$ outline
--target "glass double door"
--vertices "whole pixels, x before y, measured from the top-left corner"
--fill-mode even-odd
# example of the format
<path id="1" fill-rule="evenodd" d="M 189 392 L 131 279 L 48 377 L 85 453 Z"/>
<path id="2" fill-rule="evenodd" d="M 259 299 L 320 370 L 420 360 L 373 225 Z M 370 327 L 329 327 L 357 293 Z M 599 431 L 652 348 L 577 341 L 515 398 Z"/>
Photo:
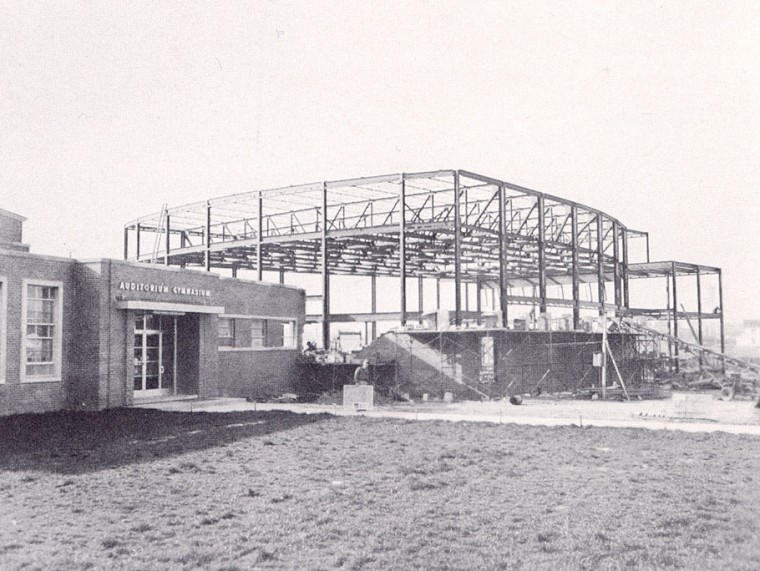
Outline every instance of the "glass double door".
<path id="1" fill-rule="evenodd" d="M 158 315 L 149 313 L 140 315 L 135 318 L 134 339 L 134 367 L 133 380 L 135 397 L 148 396 L 170 395 L 176 393 L 176 370 L 177 348 L 176 344 L 177 316 Z"/>

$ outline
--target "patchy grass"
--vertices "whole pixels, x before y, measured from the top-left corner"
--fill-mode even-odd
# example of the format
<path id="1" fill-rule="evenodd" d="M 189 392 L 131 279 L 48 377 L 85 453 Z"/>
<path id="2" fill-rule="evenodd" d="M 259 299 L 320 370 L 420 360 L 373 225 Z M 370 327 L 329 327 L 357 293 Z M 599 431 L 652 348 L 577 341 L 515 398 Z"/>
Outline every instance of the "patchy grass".
<path id="1" fill-rule="evenodd" d="M 32 415 L 0 419 L 0 560 L 2 569 L 179 569 L 245 570 L 255 568 L 320 569 L 760 569 L 760 481 L 760 438 L 641 430 L 419 422 L 273 413 L 187 414 L 131 409 L 99 413 Z"/>

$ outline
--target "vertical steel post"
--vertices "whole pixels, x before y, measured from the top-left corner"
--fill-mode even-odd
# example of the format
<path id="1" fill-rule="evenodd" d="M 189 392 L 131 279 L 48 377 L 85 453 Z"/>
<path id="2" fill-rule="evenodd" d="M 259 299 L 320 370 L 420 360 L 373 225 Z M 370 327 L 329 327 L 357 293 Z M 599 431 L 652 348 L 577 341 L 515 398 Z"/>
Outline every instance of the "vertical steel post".
<path id="1" fill-rule="evenodd" d="M 210 249 L 211 237 L 211 222 L 212 218 L 210 202 L 207 201 L 206 206 L 206 214 L 205 237 L 204 264 L 206 272 L 211 270 L 211 253 Z"/>
<path id="2" fill-rule="evenodd" d="M 322 188 L 322 231 L 321 238 L 322 260 L 322 341 L 323 347 L 326 351 L 330 349 L 330 325 L 329 321 L 330 301 L 329 297 L 330 293 L 328 262 L 328 257 L 327 222 L 328 218 L 327 207 L 327 183 L 323 181 Z"/>
<path id="3" fill-rule="evenodd" d="M 508 326 L 508 300 L 507 261 L 507 242 L 506 219 L 505 213 L 506 205 L 505 187 L 502 183 L 498 188 L 499 198 L 499 297 L 499 305 L 501 313 L 501 326 L 506 329 Z"/>
<path id="4" fill-rule="evenodd" d="M 139 262 L 140 255 L 141 245 L 141 227 L 140 223 L 136 223 L 136 258 Z"/>
<path id="5" fill-rule="evenodd" d="M 436 278 L 436 312 L 440 311 L 441 307 L 441 293 L 440 284 L 441 280 L 440 278 Z"/>
<path id="6" fill-rule="evenodd" d="M 597 270 L 598 292 L 599 316 L 604 315 L 606 298 L 604 267 L 604 245 L 603 218 L 601 213 L 596 213 L 597 239 Z"/>
<path id="7" fill-rule="evenodd" d="M 263 194 L 259 190 L 258 195 L 257 231 L 256 252 L 256 261 L 257 281 L 263 281 L 263 259 L 262 252 L 263 230 Z"/>
<path id="8" fill-rule="evenodd" d="M 649 236 L 648 231 L 646 234 L 645 232 L 646 240 L 646 258 L 648 264 L 650 261 L 650 247 Z"/>
<path id="9" fill-rule="evenodd" d="M 373 319 L 371 327 L 372 341 L 377 339 L 377 284 L 376 282 L 377 278 L 375 274 L 371 274 L 371 312 L 373 315 Z"/>
<path id="10" fill-rule="evenodd" d="M 697 315 L 698 329 L 698 342 L 701 347 L 703 344 L 703 332 L 702 309 L 701 282 L 701 272 L 699 267 L 696 268 L 696 282 L 697 304 L 697 309 L 698 317 Z M 700 370 L 702 369 L 703 363 L 703 353 L 700 351 L 699 358 Z"/>
<path id="11" fill-rule="evenodd" d="M 625 309 L 628 310 L 630 307 L 629 286 L 628 263 L 629 250 L 628 247 L 628 233 L 627 229 L 624 229 L 623 234 L 623 283 L 624 287 L 623 292 L 624 296 L 623 303 Z"/>
<path id="12" fill-rule="evenodd" d="M 237 278 L 238 270 L 237 266 L 235 266 L 233 265 L 231 269 L 232 275 L 233 278 Z"/>
<path id="13" fill-rule="evenodd" d="M 280 284 L 284 284 L 285 282 L 285 272 L 284 268 L 280 268 L 279 271 L 279 282 Z"/>
<path id="14" fill-rule="evenodd" d="M 423 322 L 422 316 L 424 309 L 424 298 L 423 300 L 424 292 L 424 286 L 423 277 L 419 275 L 418 280 L 418 301 L 419 319 L 419 323 L 422 324 Z"/>
<path id="15" fill-rule="evenodd" d="M 455 303 L 455 311 L 454 324 L 457 328 L 462 325 L 461 285 L 462 286 L 461 276 L 461 229 L 460 206 L 460 178 L 459 171 L 454 171 L 454 221 L 455 225 L 454 230 L 455 237 L 454 244 L 454 253 Z"/>
<path id="16" fill-rule="evenodd" d="M 725 354 L 725 341 L 724 318 L 723 291 L 722 282 L 722 270 L 718 269 L 718 282 L 719 304 L 720 341 L 721 353 Z M 722 371 L 725 375 L 725 361 L 721 359 L 722 367 Z"/>
<path id="17" fill-rule="evenodd" d="M 667 327 L 668 335 L 672 337 L 672 321 L 670 285 L 670 276 L 666 275 L 666 297 Z M 673 368 L 673 344 L 671 339 L 668 339 L 669 372 L 672 372 Z"/>
<path id="18" fill-rule="evenodd" d="M 167 212 L 166 218 L 165 239 L 165 252 L 164 265 L 169 266 L 170 243 L 170 217 Z"/>
<path id="19" fill-rule="evenodd" d="M 123 247 L 123 259 L 126 260 L 128 259 L 129 250 L 128 246 L 129 242 L 129 228 L 125 226 L 124 230 Z"/>
<path id="20" fill-rule="evenodd" d="M 606 400 L 607 394 L 607 369 L 608 347 L 608 342 L 607 319 L 606 309 L 604 309 L 602 313 L 603 318 L 602 331 L 602 356 L 601 379 L 601 398 Z"/>
<path id="21" fill-rule="evenodd" d="M 177 373 L 178 351 L 178 323 L 177 316 L 173 316 L 173 354 L 172 356 L 173 360 L 172 375 L 173 373 L 172 386 L 172 392 L 176 397 L 177 391 Z"/>
<path id="22" fill-rule="evenodd" d="M 677 286 L 677 274 L 675 262 L 671 262 L 672 274 L 673 309 L 673 337 L 678 338 L 678 309 Z M 675 368 L 675 372 L 678 373 L 680 369 L 679 356 L 679 346 L 675 342 L 674 346 Z"/>
<path id="23" fill-rule="evenodd" d="M 577 331 L 580 327 L 580 298 L 579 261 L 579 253 L 578 216 L 578 210 L 576 205 L 571 205 L 571 212 L 572 246 L 572 288 L 573 310 L 573 329 Z"/>
<path id="24" fill-rule="evenodd" d="M 541 314 L 545 314 L 547 310 L 546 273 L 546 259 L 545 236 L 545 216 L 544 197 L 542 195 L 537 198 L 538 222 L 538 265 L 539 293 L 540 303 L 539 310 Z"/>
<path id="25" fill-rule="evenodd" d="M 620 264 L 619 260 L 620 256 L 620 246 L 619 248 L 620 232 L 618 222 L 613 221 L 613 275 L 614 291 L 615 311 L 618 312 L 622 304 L 621 278 L 620 273 Z"/>
<path id="26" fill-rule="evenodd" d="M 405 201 L 406 197 L 405 192 L 405 181 L 403 173 L 400 176 L 400 189 L 399 204 L 400 212 L 399 235 L 399 264 L 400 286 L 400 320 L 401 326 L 406 326 L 406 311 L 407 307 L 406 303 L 407 299 L 406 280 L 406 244 L 405 240 L 406 224 L 405 216 L 406 212 Z"/>

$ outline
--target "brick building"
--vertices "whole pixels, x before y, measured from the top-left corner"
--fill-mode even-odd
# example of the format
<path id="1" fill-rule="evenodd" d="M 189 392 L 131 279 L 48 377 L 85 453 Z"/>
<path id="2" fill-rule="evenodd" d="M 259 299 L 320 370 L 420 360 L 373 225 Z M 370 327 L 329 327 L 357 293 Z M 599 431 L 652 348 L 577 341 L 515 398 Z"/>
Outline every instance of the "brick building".
<path id="1" fill-rule="evenodd" d="M 0 209 L 0 415 L 67 409 L 99 409 L 131 405 L 142 400 L 168 398 L 179 395 L 264 397 L 290 391 L 294 382 L 305 316 L 305 296 L 303 290 L 288 286 L 220 277 L 215 274 L 107 259 L 84 261 L 32 254 L 22 240 L 23 217 Z"/>

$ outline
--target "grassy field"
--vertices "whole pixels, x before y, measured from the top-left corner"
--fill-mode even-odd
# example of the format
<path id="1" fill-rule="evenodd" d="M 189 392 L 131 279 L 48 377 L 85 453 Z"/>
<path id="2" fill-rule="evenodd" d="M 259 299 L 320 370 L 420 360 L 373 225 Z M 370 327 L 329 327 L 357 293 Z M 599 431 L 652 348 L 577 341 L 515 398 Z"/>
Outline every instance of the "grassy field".
<path id="1" fill-rule="evenodd" d="M 760 569 L 760 439 L 722 434 L 692 434 L 640 430 L 380 420 L 285 413 L 172 413 L 131 409 L 99 413 L 34 415 L 0 419 L 0 567 L 4 569 L 596 569 Z"/>

